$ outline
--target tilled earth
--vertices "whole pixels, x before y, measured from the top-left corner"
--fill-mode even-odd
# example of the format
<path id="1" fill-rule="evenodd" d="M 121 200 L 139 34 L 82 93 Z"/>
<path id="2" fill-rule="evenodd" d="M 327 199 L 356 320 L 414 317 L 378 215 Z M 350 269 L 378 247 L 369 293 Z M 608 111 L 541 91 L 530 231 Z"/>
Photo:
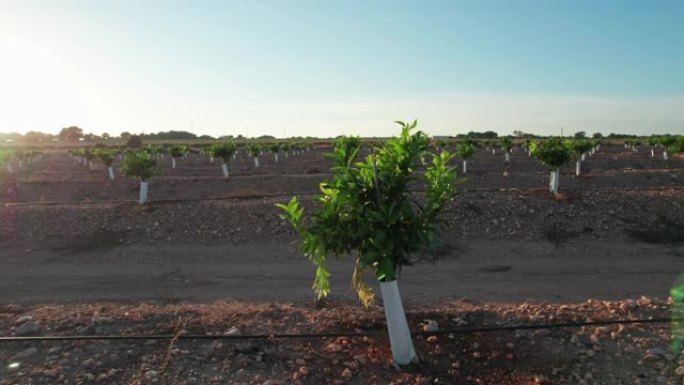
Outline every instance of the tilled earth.
<path id="1" fill-rule="evenodd" d="M 158 383 L 163 384 L 399 384 L 681 384 L 684 370 L 669 348 L 671 337 L 668 324 L 639 324 L 635 325 L 419 336 L 414 338 L 422 362 L 402 370 L 392 367 L 386 336 L 335 338 L 240 340 L 150 340 L 43 342 L 0 342 L 0 384 Z M 150 184 L 150 204 L 137 206 L 138 181 L 122 177 L 108 182 L 101 165 L 90 171 L 63 153 L 46 153 L 42 159 L 14 174 L 0 173 L 0 262 L 10 265 L 17 258 L 49 253 L 54 260 L 69 259 L 70 268 L 81 269 L 78 259 L 109 250 L 127 252 L 128 245 L 149 244 L 162 251 L 246 246 L 256 250 L 261 245 L 290 244 L 297 239 L 273 205 L 297 194 L 308 209 L 328 166 L 320 149 L 299 155 L 281 156 L 277 165 L 271 155 L 265 153 L 257 170 L 243 153 L 231 163 L 231 178 L 220 178 L 220 166 L 197 154 L 178 161 L 178 168 L 171 170 L 168 157 L 164 161 L 164 173 Z M 481 150 L 469 165 L 469 172 L 444 215 L 447 224 L 439 243 L 420 257 L 420 261 L 442 259 L 461 239 L 495 243 L 509 240 L 550 243 L 559 249 L 572 242 L 617 242 L 636 247 L 646 244 L 670 247 L 674 256 L 684 243 L 684 159 L 676 158 L 666 161 L 643 150 L 637 153 L 616 146 L 604 148 L 584 163 L 582 176 L 574 177 L 574 163 L 562 169 L 560 196 L 547 193 L 548 172 L 518 149 L 507 166 L 502 154 Z M 72 303 L 79 298 L 65 297 L 50 304 L 0 300 L 0 333 L 6 336 L 17 335 L 168 334 L 252 334 L 381 331 L 385 328 L 381 307 L 364 310 L 348 301 L 312 304 L 222 302 L 178 305 L 166 298 L 146 304 Z M 406 307 L 413 330 L 421 330 L 426 319 L 437 322 L 439 329 L 669 316 L 668 300 L 625 299 L 617 301 L 590 300 L 586 302 L 505 304 L 470 301 L 442 301 Z M 127 287 L 111 288 L 124 303 Z M 663 266 L 661 270 L 676 276 L 675 266 Z M 631 279 L 625 276 L 621 292 L 628 291 Z M 49 274 L 35 279 L 51 280 Z"/>
<path id="2" fill-rule="evenodd" d="M 0 384 L 407 384 L 681 384 L 684 371 L 670 347 L 670 329 L 668 324 L 642 324 L 565 328 L 543 327 L 556 323 L 614 319 L 657 318 L 669 316 L 669 306 L 666 302 L 644 298 L 615 302 L 591 300 L 581 303 L 560 305 L 542 304 L 477 304 L 462 300 L 408 311 L 409 322 L 414 330 L 441 330 L 443 334 L 413 336 L 421 362 L 401 369 L 392 366 L 387 337 L 382 334 L 321 338 L 282 339 L 278 338 L 256 339 L 101 340 L 33 342 L 5 342 L 0 345 Z M 385 328 L 382 310 L 376 307 L 365 310 L 344 304 L 323 303 L 307 306 L 216 302 L 208 304 L 144 305 L 93 304 L 87 305 L 23 307 L 17 305 L 0 307 L 0 329 L 3 335 L 197 335 L 204 336 L 382 332 Z M 470 327 L 494 327 L 535 324 L 542 327 L 532 330 L 477 332 L 457 332 Z"/>

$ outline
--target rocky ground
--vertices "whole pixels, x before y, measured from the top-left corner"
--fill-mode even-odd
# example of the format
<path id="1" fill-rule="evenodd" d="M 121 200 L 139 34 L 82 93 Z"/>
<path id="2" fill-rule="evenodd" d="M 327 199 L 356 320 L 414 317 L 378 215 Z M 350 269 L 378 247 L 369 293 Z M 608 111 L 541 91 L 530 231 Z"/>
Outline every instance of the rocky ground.
<path id="1" fill-rule="evenodd" d="M 392 366 L 387 338 L 383 334 L 370 336 L 292 339 L 142 340 L 43 342 L 0 342 L 0 384 L 401 384 L 682 384 L 684 365 L 671 349 L 670 324 L 634 324 L 590 327 L 463 333 L 413 336 L 421 362 L 402 369 Z M 58 335 L 253 335 L 293 333 L 380 332 L 385 328 L 382 310 L 376 306 L 367 310 L 341 303 L 320 303 L 316 305 L 261 304 L 216 302 L 208 304 L 148 305 L 107 304 L 30 306 L 6 305 L 0 307 L 0 331 L 7 336 Z M 463 300 L 409 311 L 410 326 L 417 331 L 457 330 L 472 327 L 542 324 L 613 319 L 656 318 L 669 316 L 670 304 L 654 299 L 640 298 L 613 302 L 592 300 L 571 304 L 481 304 Z"/>
<path id="2" fill-rule="evenodd" d="M 387 338 L 382 335 L 336 338 L 238 340 L 126 340 L 50 342 L 0 342 L 0 384 L 367 384 L 654 384 L 683 384 L 684 365 L 671 349 L 671 329 L 669 324 L 638 324 L 591 327 L 414 336 L 421 363 L 403 369 L 392 367 Z M 224 248 L 292 243 L 296 239 L 273 205 L 297 194 L 310 209 L 319 182 L 327 175 L 319 150 L 276 163 L 264 157 L 261 168 L 253 169 L 249 159 L 239 157 L 232 166 L 234 175 L 227 181 L 215 175 L 220 171 L 205 158 L 189 157 L 151 183 L 151 204 L 137 206 L 137 181 L 122 178 L 107 183 L 101 169 L 88 171 L 62 153 L 46 154 L 41 161 L 15 174 L 0 173 L 0 249 L 7 252 L 0 259 L 7 264 L 44 254 L 78 272 L 89 264 L 79 259 L 119 248 L 124 252 L 152 247 L 157 255 L 143 262 L 152 265 L 167 261 L 162 256 L 183 247 L 189 259 L 201 247 Z M 573 164 L 562 171 L 560 196 L 552 196 L 545 190 L 549 180 L 546 170 L 521 152 L 514 153 L 510 166 L 482 149 L 471 164 L 471 172 L 444 216 L 448 225 L 440 240 L 422 259 L 438 259 L 466 238 L 493 244 L 509 240 L 550 243 L 559 249 L 572 242 L 620 242 L 638 251 L 643 244 L 660 245 L 676 260 L 684 243 L 684 158 L 668 161 L 610 146 L 587 161 L 581 177 L 573 177 Z M 245 334 L 357 332 L 382 332 L 385 328 L 381 306 L 363 310 L 357 304 L 344 301 L 313 304 L 302 302 L 255 303 L 245 302 L 173 303 L 169 301 L 73 304 L 74 297 L 48 303 L 0 300 L 0 336 L 22 335 Z M 544 303 L 539 300 L 516 304 L 449 300 L 406 307 L 413 331 L 594 320 L 670 317 L 668 299 L 624 298 L 618 301 L 589 300 L 584 302 Z M 659 272 L 676 275 L 676 266 L 662 265 Z M 500 276 L 483 274 L 483 286 Z M 50 276 L 36 273 L 35 280 L 50 280 Z M 626 276 L 622 285 L 628 287 L 631 279 Z"/>

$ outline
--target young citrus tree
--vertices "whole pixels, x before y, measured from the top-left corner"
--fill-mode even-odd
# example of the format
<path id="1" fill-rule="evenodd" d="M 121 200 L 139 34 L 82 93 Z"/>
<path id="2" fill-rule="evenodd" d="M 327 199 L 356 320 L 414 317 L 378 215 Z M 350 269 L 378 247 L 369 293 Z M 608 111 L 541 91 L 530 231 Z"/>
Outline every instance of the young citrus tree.
<path id="1" fill-rule="evenodd" d="M 254 163 L 255 167 L 259 167 L 259 156 L 261 152 L 261 145 L 258 143 L 254 142 L 252 143 L 248 143 L 247 145 L 247 149 L 249 153 L 254 159 Z"/>
<path id="2" fill-rule="evenodd" d="M 187 146 L 183 145 L 176 145 L 171 147 L 168 151 L 169 153 L 172 157 L 172 169 L 176 169 L 176 159 L 184 156 L 187 152 L 188 151 Z"/>
<path id="3" fill-rule="evenodd" d="M 671 146 L 675 144 L 676 140 L 676 137 L 671 135 L 664 135 L 659 138 L 659 142 L 664 148 L 663 154 L 663 158 L 664 160 L 668 160 L 668 150 Z"/>
<path id="4" fill-rule="evenodd" d="M 110 181 L 115 179 L 114 171 L 112 166 L 116 152 L 112 150 L 106 149 L 97 149 L 95 152 L 95 156 L 106 166 L 108 174 Z"/>
<path id="5" fill-rule="evenodd" d="M 557 194 L 558 192 L 559 180 L 559 168 L 568 162 L 572 157 L 572 150 L 568 147 L 563 139 L 559 137 L 555 137 L 532 143 L 532 155 L 538 159 L 550 169 L 550 181 L 549 188 L 552 193 Z"/>
<path id="6" fill-rule="evenodd" d="M 471 143 L 466 141 L 466 142 L 461 143 L 456 146 L 456 152 L 457 156 L 463 159 L 463 173 L 466 174 L 467 172 L 467 165 L 468 161 L 474 156 L 475 152 L 475 146 Z"/>
<path id="7" fill-rule="evenodd" d="M 269 147 L 270 151 L 274 154 L 276 164 L 277 162 L 278 164 L 278 154 L 281 148 L 281 145 L 278 143 L 271 143 Z"/>
<path id="8" fill-rule="evenodd" d="M 6 168 L 8 172 L 12 173 L 14 171 L 12 167 L 11 161 L 13 156 L 12 151 L 8 149 L 0 149 L 0 168 Z"/>
<path id="9" fill-rule="evenodd" d="M 655 153 L 655 147 L 657 146 L 658 142 L 658 137 L 653 135 L 647 139 L 647 143 L 651 148 L 651 157 L 654 157 Z"/>
<path id="10" fill-rule="evenodd" d="M 591 142 L 585 139 L 572 139 L 568 141 L 568 145 L 577 157 L 576 166 L 576 175 L 580 177 L 581 171 L 581 163 L 585 158 L 585 154 L 592 149 L 593 146 Z"/>
<path id="11" fill-rule="evenodd" d="M 513 142 L 509 137 L 505 137 L 501 139 L 500 143 L 502 147 L 505 152 L 505 162 L 510 162 L 510 153 L 513 147 Z"/>
<path id="12" fill-rule="evenodd" d="M 235 154 L 237 147 L 234 141 L 227 141 L 229 142 L 216 143 L 211 146 L 208 150 L 212 158 L 217 157 L 222 159 L 222 171 L 225 178 L 229 178 L 229 173 L 228 164 L 230 160 L 231 156 Z"/>
<path id="13" fill-rule="evenodd" d="M 455 170 L 447 165 L 453 155 L 445 151 L 438 155 L 427 152 L 429 138 L 422 132 L 409 132 L 418 125 L 415 121 L 409 124 L 398 122 L 402 127 L 401 135 L 377 146 L 371 154 L 361 161 L 356 161 L 361 144 L 358 138 L 343 137 L 335 140 L 333 152 L 325 155 L 333 160 L 332 179 L 319 185 L 322 194 L 317 200 L 320 205 L 308 218 L 304 218 L 303 211 L 295 197 L 286 205 L 276 205 L 286 212 L 281 217 L 288 220 L 301 237 L 300 250 L 317 266 L 313 288 L 319 298 L 327 296 L 330 290 L 327 259 L 332 256 L 340 257 L 354 254 L 355 261 L 352 283 L 364 305 L 369 306 L 374 300 L 374 292 L 362 279 L 362 273 L 366 270 L 372 271 L 380 286 L 394 361 L 398 364 L 408 364 L 417 358 L 411 338 L 397 283 L 402 267 L 410 264 L 409 256 L 432 241 L 441 223 L 438 215 L 455 194 Z M 420 155 L 432 158 L 423 175 L 427 191 L 423 197 L 415 197 L 415 190 L 409 187 L 420 179 L 416 171 L 421 168 Z"/>
<path id="14" fill-rule="evenodd" d="M 128 150 L 123 160 L 121 167 L 121 171 L 127 176 L 140 179 L 140 188 L 139 203 L 143 204 L 147 201 L 149 181 L 152 177 L 160 173 L 157 163 L 157 161 L 152 155 L 145 151 L 137 150 Z"/>

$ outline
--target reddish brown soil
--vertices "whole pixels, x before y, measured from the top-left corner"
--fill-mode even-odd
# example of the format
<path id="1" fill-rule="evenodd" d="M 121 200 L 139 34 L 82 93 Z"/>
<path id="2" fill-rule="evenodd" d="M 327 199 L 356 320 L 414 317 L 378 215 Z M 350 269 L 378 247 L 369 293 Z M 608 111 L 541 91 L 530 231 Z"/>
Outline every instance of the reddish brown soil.
<path id="1" fill-rule="evenodd" d="M 247 333 L 383 330 L 382 309 L 360 310 L 348 288 L 348 266 L 335 273 L 334 302 L 320 309 L 310 305 L 311 266 L 294 252 L 295 235 L 279 217 L 274 205 L 298 194 L 308 208 L 328 167 L 320 149 L 276 162 L 266 153 L 258 170 L 243 153 L 231 165 L 231 178 L 220 178 L 220 166 L 197 154 L 181 160 L 173 171 L 165 158 L 164 173 L 150 183 L 150 205 L 137 206 L 138 182 L 118 175 L 114 182 L 106 181 L 103 167 L 92 171 L 57 151 L 13 174 L 0 171 L 0 279 L 0 332 L 10 336 L 25 322 L 36 322 L 44 334 L 105 333 L 171 333 L 179 317 L 191 333 L 219 333 L 235 326 Z M 442 328 L 455 327 L 458 316 L 473 326 L 549 321 L 668 315 L 666 304 L 584 301 L 589 298 L 620 300 L 646 295 L 667 298 L 667 291 L 684 267 L 684 158 L 651 158 L 648 150 L 637 153 L 618 147 L 606 147 L 585 162 L 582 176 L 574 177 L 574 163 L 562 169 L 560 197 L 547 193 L 548 171 L 520 150 L 515 151 L 510 164 L 482 149 L 471 162 L 457 197 L 444 214 L 447 226 L 437 245 L 416 258 L 416 268 L 407 270 L 403 293 L 412 326 L 417 331 L 424 318 L 436 320 Z M 175 384 L 237 383 L 306 384 L 344 383 L 477 384 L 679 384 L 682 380 L 673 374 L 678 364 L 665 354 L 649 354 L 649 348 L 668 349 L 668 325 L 643 325 L 617 329 L 597 329 L 443 336 L 429 343 L 423 336 L 415 339 L 423 363 L 400 371 L 390 367 L 387 341 L 382 337 L 342 339 L 331 348 L 331 340 L 237 342 L 181 341 L 174 345 L 165 375 L 160 373 L 167 354 L 167 344 L 138 342 L 0 343 L 0 384 L 150 383 Z M 179 301 L 211 301 L 232 297 L 242 302 L 174 305 L 159 304 Z M 33 347 L 38 350 L 21 359 L 15 354 Z M 452 301 L 464 295 L 482 304 Z M 8 364 L 19 361 L 19 369 L 9 369 Z M 138 305 L 142 299 L 158 305 Z"/>

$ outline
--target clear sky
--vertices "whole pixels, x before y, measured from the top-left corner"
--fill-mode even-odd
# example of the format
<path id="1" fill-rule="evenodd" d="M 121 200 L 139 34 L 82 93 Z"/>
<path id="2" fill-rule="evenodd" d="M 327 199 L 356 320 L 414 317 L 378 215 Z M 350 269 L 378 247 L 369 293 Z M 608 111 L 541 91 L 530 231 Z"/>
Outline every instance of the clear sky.
<path id="1" fill-rule="evenodd" d="M 564 132 L 684 133 L 684 1 L 582 0 L 472 0 L 468 1 L 288 0 L 181 1 L 173 0 L 0 0 L 0 132 L 25 132 L 29 130 L 57 133 L 61 127 L 75 125 L 94 133 L 146 132 L 184 130 L 213 135 L 334 136 L 343 133 L 379 137 L 397 132 L 391 121 L 418 119 L 420 128 L 432 134 L 449 135 L 471 131 L 495 130 L 504 135 L 516 130 L 544 134 Z"/>

